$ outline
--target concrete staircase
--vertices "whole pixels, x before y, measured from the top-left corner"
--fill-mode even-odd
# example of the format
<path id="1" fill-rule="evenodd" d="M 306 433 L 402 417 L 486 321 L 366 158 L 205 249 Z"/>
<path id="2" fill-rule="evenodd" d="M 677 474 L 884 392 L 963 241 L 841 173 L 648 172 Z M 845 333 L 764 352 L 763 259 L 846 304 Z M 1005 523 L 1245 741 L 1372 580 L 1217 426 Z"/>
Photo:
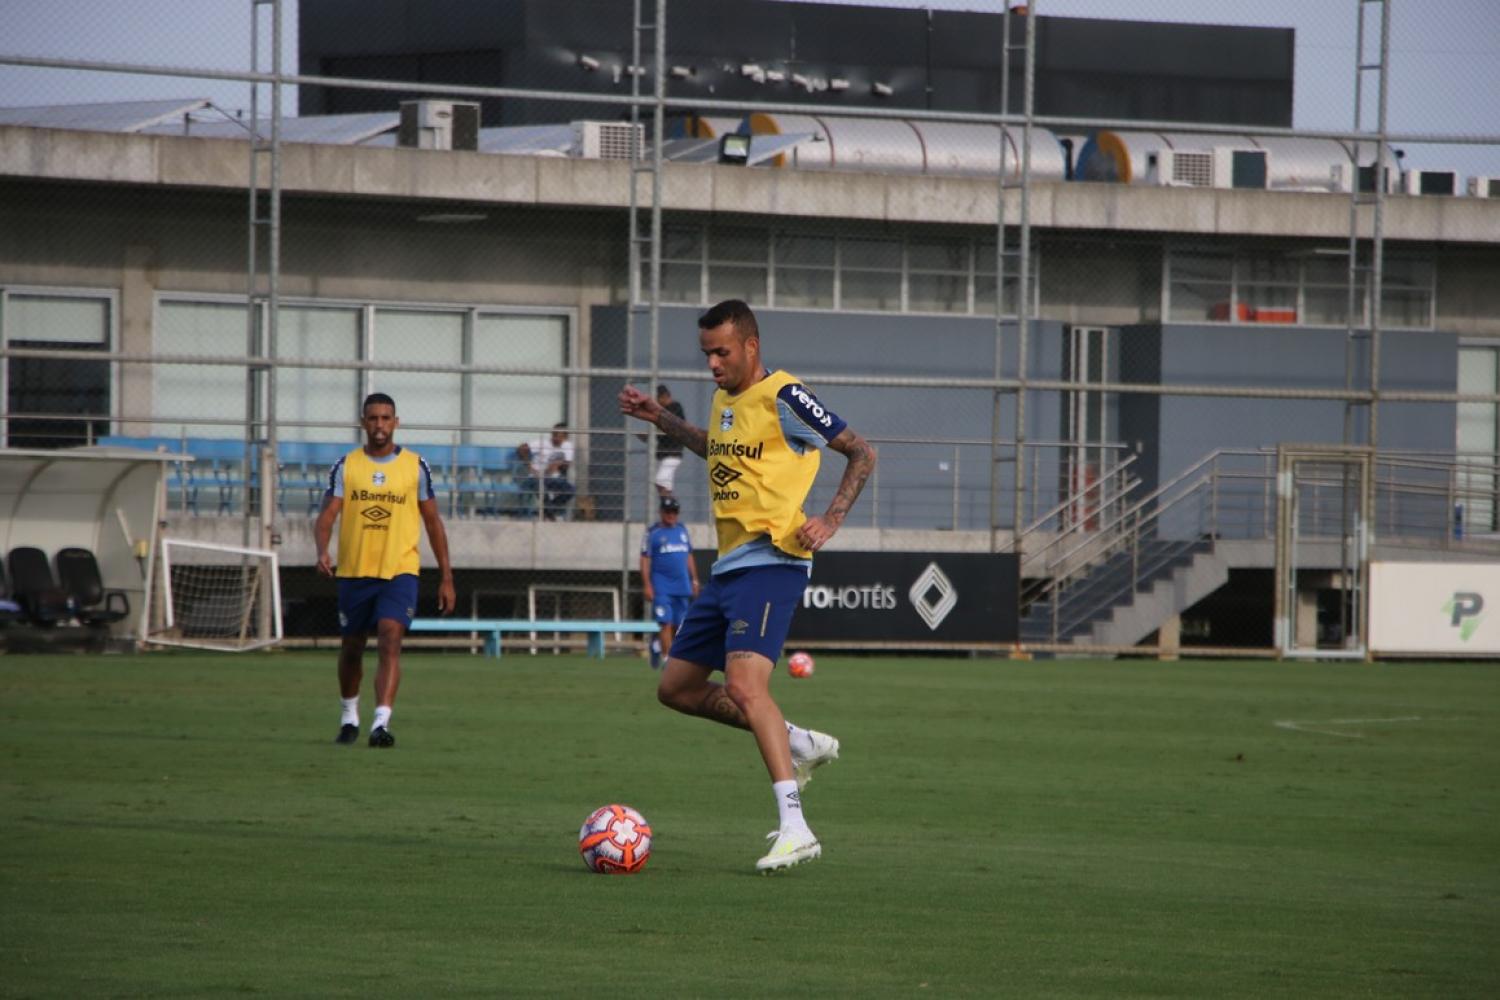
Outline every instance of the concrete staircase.
<path id="1" fill-rule="evenodd" d="M 1055 591 L 1025 609 L 1019 626 L 1022 643 L 1064 643 L 1121 647 L 1135 645 L 1170 619 L 1228 582 L 1228 565 L 1214 550 L 1213 543 L 1205 539 L 1182 540 L 1142 539 L 1133 550 L 1118 551 L 1072 581 L 1059 593 Z M 1055 637 L 1053 600 L 1057 600 Z"/>

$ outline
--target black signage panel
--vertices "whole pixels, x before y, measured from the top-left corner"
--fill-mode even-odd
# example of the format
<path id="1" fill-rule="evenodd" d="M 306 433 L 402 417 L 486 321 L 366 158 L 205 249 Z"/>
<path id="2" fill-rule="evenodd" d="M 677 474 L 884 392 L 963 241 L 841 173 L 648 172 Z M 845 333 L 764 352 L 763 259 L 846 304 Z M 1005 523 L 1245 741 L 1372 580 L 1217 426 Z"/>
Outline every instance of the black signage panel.
<path id="1" fill-rule="evenodd" d="M 789 643 L 801 640 L 980 642 L 1013 642 L 1017 637 L 1018 562 L 1013 554 L 886 552 L 835 552 L 816 555 L 811 579 L 791 624 Z M 701 550 L 695 553 L 701 579 L 706 581 L 715 553 Z"/>

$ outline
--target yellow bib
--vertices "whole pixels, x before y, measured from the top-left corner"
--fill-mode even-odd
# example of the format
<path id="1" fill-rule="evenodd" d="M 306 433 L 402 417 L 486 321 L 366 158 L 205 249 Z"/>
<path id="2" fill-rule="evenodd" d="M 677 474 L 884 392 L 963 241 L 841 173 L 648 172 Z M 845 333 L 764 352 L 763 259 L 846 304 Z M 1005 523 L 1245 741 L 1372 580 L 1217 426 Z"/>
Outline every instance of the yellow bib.
<path id="1" fill-rule="evenodd" d="M 782 370 L 772 373 L 736 397 L 721 389 L 714 394 L 707 438 L 707 460 L 712 506 L 717 528 L 718 550 L 720 557 L 760 536 L 767 536 L 778 549 L 796 557 L 810 558 L 813 553 L 796 542 L 796 532 L 807 518 L 801 507 L 820 467 L 820 452 L 814 448 L 800 454 L 786 442 L 780 423 L 777 394 L 783 386 L 800 381 Z"/>
<path id="2" fill-rule="evenodd" d="M 419 573 L 419 547 L 422 523 L 418 507 L 422 465 L 416 453 L 404 448 L 390 460 L 379 464 L 358 448 L 345 456 L 343 475 L 344 493 L 340 521 L 337 573 L 338 577 L 390 579 L 398 575 Z"/>

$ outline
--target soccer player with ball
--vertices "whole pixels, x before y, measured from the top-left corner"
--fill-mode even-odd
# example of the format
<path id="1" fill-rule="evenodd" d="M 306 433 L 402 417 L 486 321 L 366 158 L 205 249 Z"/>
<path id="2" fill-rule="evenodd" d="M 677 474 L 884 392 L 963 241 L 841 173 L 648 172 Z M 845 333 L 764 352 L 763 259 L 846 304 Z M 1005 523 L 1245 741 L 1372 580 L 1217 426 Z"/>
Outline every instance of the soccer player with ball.
<path id="1" fill-rule="evenodd" d="M 799 794 L 815 767 L 838 757 L 839 743 L 833 737 L 787 723 L 770 693 L 770 678 L 811 572 L 812 557 L 839 529 L 876 464 L 875 450 L 791 375 L 762 366 L 758 326 L 752 310 L 741 300 L 726 300 L 699 317 L 699 342 L 716 386 L 707 430 L 690 424 L 630 385 L 618 396 L 622 413 L 649 422 L 706 460 L 719 549 L 710 580 L 692 604 L 676 636 L 658 687 L 658 699 L 673 709 L 753 732 L 770 777 L 780 817 L 769 852 L 756 863 L 761 872 L 775 871 L 818 858 L 822 848 L 804 818 Z M 809 517 L 801 510 L 826 446 L 844 455 L 847 463 L 836 494 L 824 514 Z M 723 685 L 710 678 L 722 669 Z"/>

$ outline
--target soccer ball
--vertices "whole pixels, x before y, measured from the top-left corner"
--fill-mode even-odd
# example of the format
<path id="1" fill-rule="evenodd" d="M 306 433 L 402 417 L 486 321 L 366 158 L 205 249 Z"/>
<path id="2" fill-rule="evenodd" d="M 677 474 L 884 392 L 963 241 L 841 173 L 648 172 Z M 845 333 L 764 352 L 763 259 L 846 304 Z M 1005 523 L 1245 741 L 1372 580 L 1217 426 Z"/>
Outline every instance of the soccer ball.
<path id="1" fill-rule="evenodd" d="M 645 864 L 651 853 L 652 831 L 644 817 L 632 807 L 611 803 L 596 810 L 584 821 L 579 834 L 579 850 L 585 864 L 594 872 L 604 874 L 629 874 L 639 871 Z"/>
<path id="2" fill-rule="evenodd" d="M 788 674 L 795 678 L 807 678 L 813 674 L 815 665 L 813 657 L 805 651 L 798 651 L 791 654 L 788 660 Z"/>

